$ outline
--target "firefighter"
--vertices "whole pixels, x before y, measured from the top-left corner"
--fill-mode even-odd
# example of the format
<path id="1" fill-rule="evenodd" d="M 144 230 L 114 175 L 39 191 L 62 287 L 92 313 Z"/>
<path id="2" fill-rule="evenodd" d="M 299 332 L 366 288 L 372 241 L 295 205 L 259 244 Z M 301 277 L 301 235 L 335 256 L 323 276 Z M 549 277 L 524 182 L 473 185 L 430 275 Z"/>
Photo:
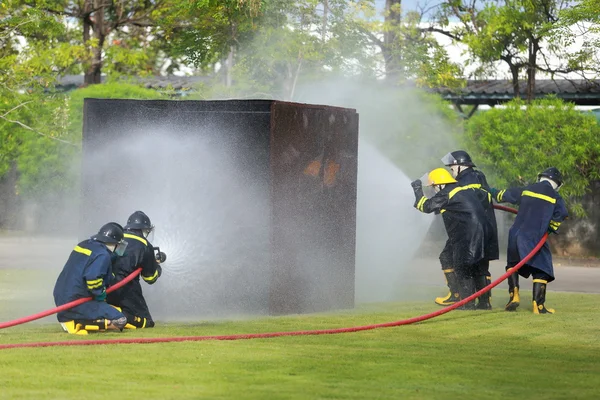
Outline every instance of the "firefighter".
<path id="1" fill-rule="evenodd" d="M 504 190 L 490 189 L 495 199 L 499 202 L 506 202 L 519 205 L 519 211 L 509 232 L 509 237 L 507 253 L 507 272 L 520 262 L 522 258 L 529 254 L 539 242 L 546 232 L 556 233 L 562 222 L 569 216 L 564 201 L 558 192 L 563 183 L 563 177 L 559 170 L 553 166 L 538 174 L 537 182 L 527 186 L 512 188 Z M 518 274 L 526 278 L 533 276 L 533 313 L 538 314 L 554 313 L 553 309 L 546 308 L 545 303 L 546 285 L 555 279 L 553 270 L 552 257 L 548 244 L 546 242 L 541 249 L 515 274 L 510 275 L 508 280 L 509 288 L 509 301 L 504 308 L 508 311 L 515 311 L 520 304 Z"/>
<path id="2" fill-rule="evenodd" d="M 440 256 L 441 263 L 455 271 L 456 283 L 458 287 L 459 300 L 467 297 L 476 292 L 475 275 L 478 263 L 485 258 L 485 247 L 493 230 L 486 217 L 486 213 L 478 197 L 477 189 L 460 185 L 445 168 L 439 168 L 432 171 L 421 179 L 411 182 L 415 195 L 415 208 L 424 213 L 441 213 L 448 236 L 445 247 Z M 430 200 L 423 195 L 422 180 L 427 180 L 426 186 L 434 186 L 436 193 Z M 462 309 L 472 310 L 476 308 L 475 302 L 471 301 L 463 306 Z"/>
<path id="3" fill-rule="evenodd" d="M 97 234 L 77 245 L 71 253 L 56 282 L 53 293 L 56 306 L 60 306 L 75 300 L 92 296 L 92 300 L 67 310 L 58 313 L 57 317 L 64 330 L 71 334 L 85 335 L 90 331 L 103 331 L 109 329 L 123 329 L 127 321 L 123 313 L 112 307 L 105 301 L 107 296 L 106 290 L 112 279 L 112 261 L 119 256 L 123 255 L 127 244 L 123 239 L 124 232 L 122 226 L 114 222 L 103 225 Z"/>
<path id="4" fill-rule="evenodd" d="M 162 269 L 155 255 L 152 244 L 148 241 L 148 237 L 154 228 L 148 216 L 143 211 L 136 211 L 129 217 L 125 227 L 124 240 L 128 243 L 126 255 L 118 259 L 114 265 L 115 281 L 121 281 L 141 266 L 141 277 L 147 284 L 154 284 L 161 275 Z M 121 288 L 109 295 L 108 302 L 112 305 L 121 309 L 127 318 L 127 328 L 151 328 L 155 326 L 144 297 L 138 276 Z"/>
<path id="5" fill-rule="evenodd" d="M 459 185 L 464 187 L 467 186 L 477 189 L 478 196 L 486 212 L 487 217 L 491 225 L 493 230 L 486 247 L 486 253 L 484 258 L 478 265 L 475 278 L 477 292 L 491 283 L 491 275 L 489 271 L 489 261 L 499 259 L 499 249 L 496 216 L 494 210 L 488 183 L 483 172 L 475 169 L 475 165 L 467 151 L 459 150 L 450 153 L 443 157 L 442 161 L 450 170 L 453 177 L 457 180 Z M 454 303 L 456 298 L 457 290 L 455 284 L 456 280 L 453 270 L 442 265 L 442 269 L 445 273 L 449 288 L 449 294 L 445 297 L 440 297 L 436 298 L 435 302 L 440 305 L 446 306 Z M 491 310 L 491 290 L 479 297 L 477 308 L 485 310 Z"/>

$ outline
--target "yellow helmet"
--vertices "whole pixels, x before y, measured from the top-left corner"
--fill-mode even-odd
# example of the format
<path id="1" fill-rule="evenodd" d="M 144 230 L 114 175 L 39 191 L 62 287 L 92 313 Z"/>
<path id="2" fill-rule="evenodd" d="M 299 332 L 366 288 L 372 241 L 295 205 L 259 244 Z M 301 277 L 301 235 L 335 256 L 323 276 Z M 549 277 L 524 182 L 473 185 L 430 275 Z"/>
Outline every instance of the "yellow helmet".
<path id="1" fill-rule="evenodd" d="M 428 174 L 428 178 L 429 182 L 428 186 L 435 185 L 441 185 L 453 183 L 458 183 L 452 176 L 449 171 L 443 168 L 438 168 L 433 170 Z"/>

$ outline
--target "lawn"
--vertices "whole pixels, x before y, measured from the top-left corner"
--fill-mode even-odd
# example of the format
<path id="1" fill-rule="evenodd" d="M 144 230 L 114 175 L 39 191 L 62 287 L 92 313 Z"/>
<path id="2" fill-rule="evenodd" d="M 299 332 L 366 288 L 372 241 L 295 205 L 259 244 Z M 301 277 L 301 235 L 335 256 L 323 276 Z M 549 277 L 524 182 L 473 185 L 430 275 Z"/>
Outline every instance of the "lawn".
<path id="1" fill-rule="evenodd" d="M 494 297 L 495 310 L 472 312 L 455 311 L 432 320 L 413 325 L 345 334 L 246 340 L 35 348 L 0 350 L 0 399 L 103 399 L 107 398 L 164 399 L 437 399 L 504 399 L 508 398 L 553 399 L 598 399 L 600 394 L 600 295 L 556 293 L 550 292 L 548 304 L 558 309 L 557 315 L 532 315 L 530 303 L 524 304 L 516 314 L 500 310 L 505 298 Z M 227 321 L 208 321 L 191 324 L 161 324 L 154 329 L 90 335 L 82 337 L 63 334 L 57 324 L 30 324 L 0 331 L 0 343 L 46 341 L 208 335 L 333 328 L 387 322 L 423 314 L 437 309 L 430 301 L 362 305 L 353 310 L 322 314 Z M 531 294 L 523 291 L 523 299 L 529 299 Z"/>

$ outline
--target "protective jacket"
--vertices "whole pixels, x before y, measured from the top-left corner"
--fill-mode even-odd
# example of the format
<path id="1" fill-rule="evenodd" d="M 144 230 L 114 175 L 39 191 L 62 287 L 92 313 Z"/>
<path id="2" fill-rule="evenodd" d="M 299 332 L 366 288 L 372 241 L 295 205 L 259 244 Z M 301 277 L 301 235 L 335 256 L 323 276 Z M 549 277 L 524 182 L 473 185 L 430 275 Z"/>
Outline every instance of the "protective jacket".
<path id="1" fill-rule="evenodd" d="M 124 235 L 124 240 L 128 243 L 125 255 L 116 260 L 113 267 L 116 281 L 120 281 L 137 269 L 141 267 L 142 271 L 140 275 L 145 282 L 153 285 L 161 275 L 162 269 L 155 257 L 152 244 L 142 237 L 133 231 L 127 230 Z M 151 325 L 152 318 L 142 292 L 139 277 L 136 278 L 118 290 L 109 295 L 108 302 L 113 305 L 120 307 L 128 318 L 128 320 L 135 316 L 147 319 Z"/>
<path id="2" fill-rule="evenodd" d="M 456 178 L 460 186 L 467 187 L 471 187 L 477 190 L 477 194 L 480 201 L 485 210 L 487 218 L 491 226 L 493 231 L 486 245 L 486 251 L 485 260 L 495 260 L 499 259 L 499 248 L 497 227 L 497 223 L 492 201 L 492 197 L 490 193 L 490 189 L 485 176 L 481 171 L 471 168 L 467 168 L 459 173 Z"/>
<path id="3" fill-rule="evenodd" d="M 476 189 L 453 184 L 448 184 L 433 197 L 429 199 L 424 196 L 421 186 L 414 188 L 416 200 L 414 206 L 420 211 L 426 213 L 441 213 L 448 236 L 448 240 L 443 253 L 448 252 L 446 260 L 440 259 L 444 266 L 459 269 L 473 265 L 484 259 L 486 244 L 494 231 L 487 218 L 486 213 L 478 197 L 478 193 Z"/>
<path id="4" fill-rule="evenodd" d="M 91 296 L 95 298 L 104 294 L 106 289 L 112 280 L 111 253 L 104 244 L 97 241 L 88 239 L 78 244 L 71 253 L 56 282 L 53 293 L 56 306 L 63 305 L 74 300 Z M 115 319 L 122 317 L 121 313 L 103 301 L 92 300 L 69 310 L 59 312 L 57 317 L 60 322 L 64 322 L 75 319 L 95 320 L 100 318 Z"/>
<path id="5" fill-rule="evenodd" d="M 548 181 L 542 181 L 527 186 L 502 190 L 494 194 L 497 202 L 507 202 L 519 205 L 519 211 L 509 232 L 509 240 L 507 252 L 508 265 L 513 266 L 532 251 L 546 232 L 556 232 L 562 222 L 569 216 L 563 199 Z M 527 265 L 545 272 L 554 279 L 552 256 L 548 245 L 546 242 L 538 253 L 530 259 Z M 519 274 L 528 278 L 531 274 L 530 268 L 521 268 Z"/>

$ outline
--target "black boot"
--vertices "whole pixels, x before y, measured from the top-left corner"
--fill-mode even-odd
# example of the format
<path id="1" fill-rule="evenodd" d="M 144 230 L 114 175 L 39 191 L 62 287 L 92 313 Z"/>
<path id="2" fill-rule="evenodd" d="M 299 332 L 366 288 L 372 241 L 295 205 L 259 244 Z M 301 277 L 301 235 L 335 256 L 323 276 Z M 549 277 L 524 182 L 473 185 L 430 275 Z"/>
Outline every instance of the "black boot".
<path id="1" fill-rule="evenodd" d="M 444 272 L 449 290 L 449 293 L 444 297 L 438 297 L 435 299 L 435 303 L 442 306 L 448 306 L 453 304 L 460 300 L 460 296 L 458 280 L 457 276 L 454 269 L 446 269 L 442 271 Z"/>
<path id="2" fill-rule="evenodd" d="M 461 300 L 466 298 L 470 296 L 476 292 L 476 287 L 475 278 L 459 278 L 459 288 L 460 292 Z M 463 310 L 475 310 L 476 308 L 474 300 L 473 300 L 456 309 Z"/>
<path id="3" fill-rule="evenodd" d="M 507 311 L 516 311 L 516 310 L 520 304 L 519 289 L 519 279 L 518 273 L 514 273 L 507 279 L 509 287 L 509 293 L 510 299 L 508 303 L 506 304 L 505 309 Z M 509 271 L 513 268 L 506 270 Z"/>
<path id="4" fill-rule="evenodd" d="M 545 307 L 546 288 L 547 282 L 546 280 L 538 279 L 533 279 L 533 314 L 554 314 L 556 310 L 550 309 Z"/>
<path id="5" fill-rule="evenodd" d="M 491 301 L 491 290 L 481 295 L 478 299 L 478 303 L 476 308 L 480 310 L 492 310 Z M 476 291 L 478 291 L 482 289 L 491 283 L 491 276 L 487 276 L 483 275 L 484 276 L 479 276 L 475 277 Z"/>
<path id="6" fill-rule="evenodd" d="M 153 319 L 136 316 L 127 312 L 123 312 L 127 319 L 127 323 L 125 326 L 126 329 L 136 329 L 151 328 L 155 326 Z"/>

